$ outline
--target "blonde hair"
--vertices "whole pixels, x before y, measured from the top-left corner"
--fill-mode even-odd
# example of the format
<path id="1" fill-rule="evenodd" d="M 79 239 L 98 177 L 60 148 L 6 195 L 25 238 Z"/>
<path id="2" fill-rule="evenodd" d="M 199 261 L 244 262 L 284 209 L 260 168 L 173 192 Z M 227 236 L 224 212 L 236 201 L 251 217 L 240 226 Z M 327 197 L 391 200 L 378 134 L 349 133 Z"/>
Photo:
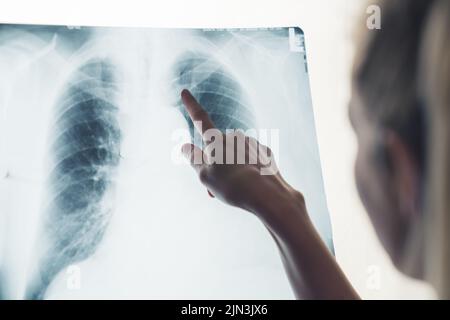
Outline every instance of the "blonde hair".
<path id="1" fill-rule="evenodd" d="M 423 215 L 421 225 L 416 225 L 405 249 L 409 265 L 419 263 L 424 277 L 434 286 L 440 298 L 450 299 L 450 38 L 448 34 L 450 27 L 450 0 L 379 0 L 378 4 L 381 10 L 381 30 L 369 30 L 359 37 L 359 44 L 353 71 L 353 86 L 367 111 L 367 115 L 379 125 L 396 131 L 409 147 L 417 159 L 421 173 Z"/>

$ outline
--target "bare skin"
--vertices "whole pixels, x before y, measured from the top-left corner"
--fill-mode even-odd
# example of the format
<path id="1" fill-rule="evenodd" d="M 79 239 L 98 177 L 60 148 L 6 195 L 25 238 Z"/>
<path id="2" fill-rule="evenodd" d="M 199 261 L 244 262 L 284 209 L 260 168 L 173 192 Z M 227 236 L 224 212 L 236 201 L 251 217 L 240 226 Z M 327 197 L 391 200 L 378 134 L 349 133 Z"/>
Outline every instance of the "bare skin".
<path id="1" fill-rule="evenodd" d="M 189 159 L 200 180 L 204 184 L 211 196 L 215 197 L 233 206 L 241 208 L 255 214 L 266 227 L 272 236 L 278 247 L 293 290 L 298 299 L 359 299 L 358 295 L 321 239 L 309 218 L 304 198 L 301 193 L 295 190 L 284 180 L 279 172 L 272 175 L 260 175 L 260 168 L 274 159 L 270 159 L 271 152 L 267 147 L 260 144 L 252 138 L 243 136 L 247 144 L 246 152 L 248 157 L 257 150 L 256 146 L 267 151 L 257 154 L 257 164 L 210 164 L 207 159 L 211 157 L 207 148 L 202 150 L 191 144 L 187 144 L 182 147 L 183 154 Z M 214 125 L 208 115 L 198 103 L 188 90 L 183 90 L 181 95 L 184 104 L 193 122 L 201 122 L 202 137 L 208 129 L 214 129 Z M 200 157 L 206 160 L 199 164 L 194 160 Z M 224 152 L 227 153 L 227 145 Z"/>

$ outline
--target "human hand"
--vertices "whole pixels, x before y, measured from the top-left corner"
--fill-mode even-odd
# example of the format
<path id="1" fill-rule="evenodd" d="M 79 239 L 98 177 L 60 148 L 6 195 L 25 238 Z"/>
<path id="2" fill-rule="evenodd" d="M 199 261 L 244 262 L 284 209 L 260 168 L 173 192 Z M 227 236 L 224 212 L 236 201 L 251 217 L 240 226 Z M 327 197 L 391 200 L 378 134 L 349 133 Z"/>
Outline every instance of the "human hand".
<path id="1" fill-rule="evenodd" d="M 215 128 L 214 124 L 209 117 L 207 113 L 187 89 L 181 93 L 182 100 L 195 127 L 202 136 L 206 146 L 202 149 L 190 143 L 183 145 L 182 150 L 185 157 L 189 159 L 192 166 L 196 171 L 201 182 L 207 187 L 209 194 L 231 205 L 242 208 L 260 215 L 264 215 L 271 203 L 286 200 L 293 195 L 298 199 L 299 193 L 292 189 L 283 179 L 276 165 L 273 153 L 268 147 L 263 145 L 253 138 L 245 135 L 239 130 L 225 134 Z"/>

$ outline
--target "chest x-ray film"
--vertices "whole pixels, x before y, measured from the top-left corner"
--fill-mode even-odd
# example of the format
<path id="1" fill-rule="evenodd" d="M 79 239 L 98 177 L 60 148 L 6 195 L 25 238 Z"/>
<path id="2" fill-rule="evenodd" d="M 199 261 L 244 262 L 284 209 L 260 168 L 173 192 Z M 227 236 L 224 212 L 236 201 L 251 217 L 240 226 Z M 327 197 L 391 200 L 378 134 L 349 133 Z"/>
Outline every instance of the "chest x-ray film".
<path id="1" fill-rule="evenodd" d="M 0 296 L 4 299 L 261 299 L 292 299 L 293 295 L 274 241 L 261 222 L 253 215 L 209 197 L 195 173 L 183 159 L 179 148 L 195 136 L 180 101 L 180 93 L 183 88 L 190 89 L 219 129 L 252 129 L 260 141 L 271 146 L 284 179 L 304 194 L 312 220 L 329 249 L 333 252 L 332 235 L 324 191 L 313 113 L 303 32 L 298 28 L 252 29 L 169 29 L 16 25 L 0 25 Z"/>

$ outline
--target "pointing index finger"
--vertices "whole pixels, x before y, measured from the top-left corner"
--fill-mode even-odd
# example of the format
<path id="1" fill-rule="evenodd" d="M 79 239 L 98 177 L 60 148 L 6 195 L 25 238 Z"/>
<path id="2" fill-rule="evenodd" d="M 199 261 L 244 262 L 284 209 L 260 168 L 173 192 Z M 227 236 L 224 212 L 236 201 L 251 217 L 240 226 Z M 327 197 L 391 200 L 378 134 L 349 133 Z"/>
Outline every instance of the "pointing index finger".
<path id="1" fill-rule="evenodd" d="M 204 132 L 210 129 L 216 129 L 212 121 L 209 117 L 207 113 L 186 88 L 181 93 L 181 97 L 183 102 L 190 117 L 197 129 L 203 137 Z"/>

